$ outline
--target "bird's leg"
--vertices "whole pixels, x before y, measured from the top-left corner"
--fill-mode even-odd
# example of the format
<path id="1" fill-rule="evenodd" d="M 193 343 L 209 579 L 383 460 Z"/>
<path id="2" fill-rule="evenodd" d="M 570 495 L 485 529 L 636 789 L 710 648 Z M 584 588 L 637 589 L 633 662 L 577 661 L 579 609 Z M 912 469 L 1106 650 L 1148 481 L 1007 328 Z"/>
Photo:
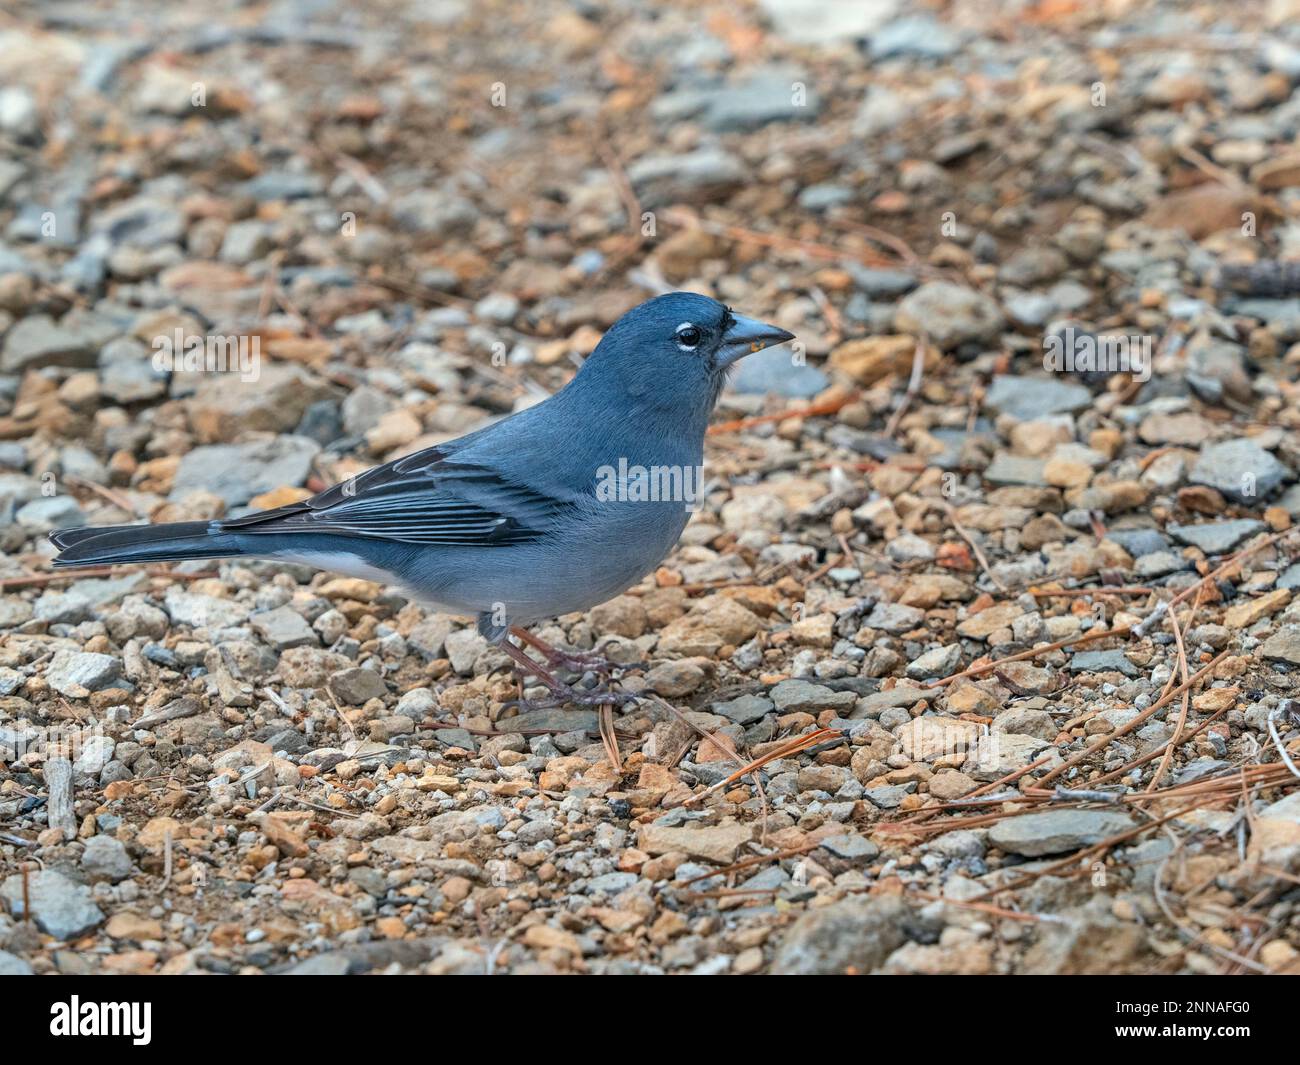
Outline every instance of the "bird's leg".
<path id="1" fill-rule="evenodd" d="M 581 705 L 602 705 L 607 703 L 619 705 L 635 701 L 636 696 L 627 692 L 616 692 L 601 688 L 586 690 L 574 688 L 560 680 L 555 674 L 527 655 L 525 651 L 512 643 L 507 636 L 499 645 L 520 670 L 535 675 L 551 693 L 549 697 L 539 700 L 517 700 L 516 704 L 521 710 L 554 708 L 570 703 Z"/>
<path id="2" fill-rule="evenodd" d="M 509 632 L 514 635 L 523 643 L 532 647 L 541 653 L 549 665 L 567 669 L 580 673 L 588 670 L 606 677 L 613 672 L 616 665 L 603 655 L 563 651 L 554 647 L 521 627 L 511 627 Z"/>
<path id="3" fill-rule="evenodd" d="M 534 675 L 549 690 L 555 695 L 566 694 L 572 691 L 571 687 L 562 681 L 543 665 L 530 657 L 523 650 L 512 643 L 508 635 L 500 642 L 499 647 L 515 664 L 518 670 Z"/>

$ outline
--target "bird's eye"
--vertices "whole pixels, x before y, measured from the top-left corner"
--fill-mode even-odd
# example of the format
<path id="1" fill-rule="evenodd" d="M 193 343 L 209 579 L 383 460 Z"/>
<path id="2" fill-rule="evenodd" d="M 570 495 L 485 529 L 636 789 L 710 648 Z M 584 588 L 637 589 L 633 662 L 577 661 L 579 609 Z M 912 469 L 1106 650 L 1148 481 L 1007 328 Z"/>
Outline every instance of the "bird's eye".
<path id="1" fill-rule="evenodd" d="M 702 339 L 702 332 L 698 327 L 690 323 L 682 323 L 675 331 L 675 335 L 679 348 L 689 351 L 695 349 Z"/>

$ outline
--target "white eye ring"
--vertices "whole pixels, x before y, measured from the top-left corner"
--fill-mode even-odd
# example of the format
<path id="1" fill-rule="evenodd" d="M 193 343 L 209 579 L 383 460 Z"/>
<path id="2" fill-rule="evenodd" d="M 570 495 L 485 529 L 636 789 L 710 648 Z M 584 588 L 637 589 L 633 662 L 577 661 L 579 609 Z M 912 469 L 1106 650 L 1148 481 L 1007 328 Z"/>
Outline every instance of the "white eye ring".
<path id="1" fill-rule="evenodd" d="M 692 322 L 683 322 L 676 327 L 675 334 L 678 339 L 678 345 L 682 350 L 691 351 L 697 347 L 703 338 L 702 331 Z M 684 334 L 694 333 L 693 341 L 689 342 L 683 338 Z"/>

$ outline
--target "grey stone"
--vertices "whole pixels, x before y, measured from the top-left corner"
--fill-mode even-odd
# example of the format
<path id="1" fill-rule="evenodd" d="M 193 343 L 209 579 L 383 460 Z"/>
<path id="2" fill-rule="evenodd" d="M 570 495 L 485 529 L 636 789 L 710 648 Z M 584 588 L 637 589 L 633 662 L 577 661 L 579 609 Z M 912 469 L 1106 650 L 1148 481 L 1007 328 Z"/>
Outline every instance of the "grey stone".
<path id="1" fill-rule="evenodd" d="M 186 591 L 175 585 L 168 588 L 164 598 L 164 605 L 167 613 L 174 623 L 183 624 L 196 628 L 211 629 L 227 628 L 239 625 L 248 617 L 249 607 L 237 601 Z"/>
<path id="2" fill-rule="evenodd" d="M 951 30 L 928 15 L 919 15 L 901 18 L 891 22 L 870 36 L 869 50 L 874 59 L 884 59 L 894 57 L 941 58 L 951 55 L 958 47 L 958 40 Z"/>
<path id="3" fill-rule="evenodd" d="M 899 898 L 853 896 L 806 913 L 791 926 L 778 944 L 772 971 L 779 975 L 843 975 L 850 971 L 868 973 L 882 965 L 888 956 L 906 941 L 917 922 L 911 908 Z"/>
<path id="4" fill-rule="evenodd" d="M 1213 488 L 1234 501 L 1249 505 L 1268 496 L 1285 482 L 1294 479 L 1294 474 L 1271 454 L 1250 440 L 1242 438 L 1205 446 L 1188 475 L 1191 482 Z"/>
<path id="5" fill-rule="evenodd" d="M 219 258 L 226 262 L 242 265 L 262 258 L 273 247 L 270 226 L 266 223 L 256 219 L 248 219 L 231 224 L 226 230 L 219 253 Z"/>
<path id="6" fill-rule="evenodd" d="M 595 734 L 598 728 L 598 716 L 595 710 L 553 708 L 527 711 L 510 718 L 499 719 L 495 724 L 500 732 L 529 732 L 537 730 L 554 732 L 553 740 L 558 740 L 566 733 L 582 733 L 585 740 L 587 734 Z"/>
<path id="7" fill-rule="evenodd" d="M 360 705 L 373 698 L 383 698 L 387 693 L 388 689 L 382 677 L 373 670 L 356 667 L 339 671 L 331 675 L 328 682 L 329 690 L 341 701 L 350 705 Z"/>
<path id="8" fill-rule="evenodd" d="M 750 174 L 738 159 L 718 148 L 704 147 L 686 154 L 643 156 L 628 167 L 628 176 L 645 206 L 652 208 L 675 202 L 706 202 L 723 197 L 746 183 Z"/>
<path id="9" fill-rule="evenodd" d="M 104 914 L 94 902 L 89 888 L 52 869 L 43 869 L 26 875 L 26 897 L 30 900 L 31 914 L 40 929 L 59 940 L 68 940 L 96 928 L 104 919 Z M 0 887 L 0 894 L 7 902 L 10 913 L 17 918 L 25 915 L 24 876 L 16 874 L 7 878 Z"/>
<path id="10" fill-rule="evenodd" d="M 99 653 L 63 650 L 56 652 L 46 668 L 45 678 L 50 687 L 69 698 L 80 698 L 91 692 L 112 686 L 119 676 L 122 662 L 114 656 Z"/>
<path id="11" fill-rule="evenodd" d="M 1016 485 L 1042 487 L 1047 485 L 1044 472 L 1047 460 L 1039 458 L 1015 455 L 1005 452 L 998 452 L 991 463 L 983 472 L 984 479 L 995 485 Z"/>
<path id="12" fill-rule="evenodd" d="M 880 854 L 880 848 L 874 843 L 855 833 L 829 837 L 822 840 L 819 846 L 837 857 L 849 861 L 871 861 Z"/>
<path id="13" fill-rule="evenodd" d="M 1196 546 L 1207 554 L 1219 554 L 1228 552 L 1244 540 L 1266 529 L 1264 522 L 1251 519 L 1239 519 L 1227 521 L 1187 525 L 1170 524 L 1166 530 L 1181 543 Z"/>
<path id="14" fill-rule="evenodd" d="M 1300 562 L 1292 565 L 1281 574 L 1277 581 L 1277 587 L 1282 589 L 1293 590 L 1300 588 Z"/>
<path id="15" fill-rule="evenodd" d="M 286 605 L 273 610 L 252 615 L 249 619 L 249 623 L 264 639 L 278 650 L 307 645 L 317 645 L 319 641 L 311 628 L 301 614 Z"/>
<path id="16" fill-rule="evenodd" d="M 731 389 L 737 393 L 762 395 L 773 394 L 791 398 L 810 398 L 822 392 L 829 384 L 829 378 L 820 370 L 807 364 L 796 365 L 787 349 L 776 347 L 763 350 L 742 360 L 730 384 Z"/>
<path id="17" fill-rule="evenodd" d="M 924 653 L 907 666 L 906 673 L 911 678 L 921 680 L 946 677 L 955 672 L 961 662 L 962 652 L 959 644 L 952 644 L 938 647 Z"/>
<path id="18" fill-rule="evenodd" d="M 22 506 L 15 515 L 16 522 L 25 530 L 32 534 L 43 535 L 57 528 L 84 524 L 84 513 L 75 499 L 67 495 L 58 495 L 36 499 Z"/>
<path id="19" fill-rule="evenodd" d="M 116 838 L 101 834 L 91 837 L 85 844 L 80 864 L 83 872 L 93 881 L 103 880 L 115 883 L 131 875 L 133 866 L 124 844 Z"/>
<path id="20" fill-rule="evenodd" d="M 1259 650 L 1266 659 L 1285 662 L 1295 665 L 1300 665 L 1300 625 L 1288 625 L 1282 627 L 1265 641 Z"/>
<path id="21" fill-rule="evenodd" d="M 802 711 L 816 713 L 824 709 L 838 709 L 852 707 L 857 699 L 853 692 L 836 692 L 827 687 L 798 679 L 780 681 L 768 692 L 777 709 L 784 713 Z"/>
<path id="22" fill-rule="evenodd" d="M 869 35 L 895 15 L 899 6 L 898 0 L 860 0 L 852 3 L 829 0 L 759 0 L 761 9 L 774 25 L 778 39 L 798 44 L 826 45 L 854 41 Z"/>
<path id="23" fill-rule="evenodd" d="M 242 506 L 255 496 L 285 485 L 300 486 L 310 473 L 312 460 L 321 448 L 315 441 L 295 436 L 281 436 L 273 439 L 240 444 L 219 444 L 194 448 L 183 457 L 175 477 L 170 499 L 180 500 L 193 491 L 206 490 L 221 496 L 230 507 Z"/>
<path id="24" fill-rule="evenodd" d="M 865 620 L 866 627 L 880 629 L 895 635 L 914 629 L 920 625 L 924 618 L 924 610 L 896 603 L 878 603 Z"/>
<path id="25" fill-rule="evenodd" d="M 915 784 L 907 785 L 889 785 L 865 789 L 862 795 L 876 806 L 885 809 L 893 809 L 898 807 L 909 793 L 915 789 Z"/>
<path id="26" fill-rule="evenodd" d="M 772 68 L 754 72 L 737 84 L 710 90 L 675 93 L 661 100 L 664 110 L 683 110 L 678 119 L 697 113 L 704 127 L 720 133 L 751 131 L 775 122 L 808 121 L 814 120 L 821 110 L 821 101 L 805 74 L 792 68 Z"/>
<path id="27" fill-rule="evenodd" d="M 34 975 L 34 971 L 27 961 L 7 951 L 0 950 L 0 977 L 7 976 L 27 976 Z"/>
<path id="28" fill-rule="evenodd" d="M 1136 677 L 1140 675 L 1140 671 L 1126 656 L 1122 650 L 1106 650 L 1102 651 L 1083 651 L 1073 654 L 1068 664 L 1069 671 L 1076 673 L 1089 672 L 1119 672 L 1128 677 Z"/>
<path id="29" fill-rule="evenodd" d="M 1156 529 L 1108 529 L 1106 538 L 1117 544 L 1135 559 L 1148 554 L 1167 551 L 1170 546 L 1169 540 Z"/>
<path id="30" fill-rule="evenodd" d="M 1134 571 L 1136 577 L 1145 579 L 1158 577 L 1185 570 L 1192 567 L 1190 561 L 1175 553 L 1166 551 L 1149 553 L 1136 560 Z"/>
<path id="31" fill-rule="evenodd" d="M 284 200 L 301 199 L 319 196 L 323 191 L 323 180 L 315 174 L 285 171 L 267 171 L 244 183 L 241 187 L 242 191 L 262 202 Z"/>
<path id="32" fill-rule="evenodd" d="M 1135 822 L 1128 814 L 1117 810 L 1060 809 L 1007 818 L 998 822 L 989 830 L 990 842 L 1004 851 L 1030 857 L 1068 852 L 1093 844 L 1134 827 Z"/>
<path id="33" fill-rule="evenodd" d="M 404 229 L 433 237 L 466 236 L 472 231 L 478 217 L 478 210 L 472 202 L 462 196 L 445 190 L 419 189 L 400 196 L 393 202 L 392 213 L 394 221 Z"/>
<path id="34" fill-rule="evenodd" d="M 773 700 L 754 694 L 748 694 L 726 702 L 714 702 L 711 707 L 712 712 L 739 724 L 747 725 L 759 720 L 775 709 Z"/>
<path id="35" fill-rule="evenodd" d="M 925 689 L 903 685 L 899 685 L 891 689 L 867 695 L 857 700 L 854 710 L 849 715 L 851 719 L 878 718 L 886 709 L 909 708 L 918 702 L 934 700 L 942 689 Z"/>
<path id="36" fill-rule="evenodd" d="M 923 334 L 940 349 L 949 350 L 970 342 L 989 342 L 996 339 L 1005 325 L 1004 318 L 995 301 L 981 292 L 946 281 L 931 281 L 912 292 L 899 303 L 895 316 L 895 325 L 899 330 L 917 335 Z"/>
<path id="37" fill-rule="evenodd" d="M 488 645 L 484 637 L 473 629 L 467 628 L 459 628 L 449 633 L 445 639 L 445 650 L 454 671 L 462 675 L 470 675 L 476 661 Z"/>
<path id="38" fill-rule="evenodd" d="M 1039 377 L 1024 377 L 1009 375 L 1000 375 L 995 377 L 985 397 L 986 406 L 1022 421 L 1035 420 L 1052 414 L 1076 412 L 1089 407 L 1092 401 L 1091 392 L 1081 384 Z"/>

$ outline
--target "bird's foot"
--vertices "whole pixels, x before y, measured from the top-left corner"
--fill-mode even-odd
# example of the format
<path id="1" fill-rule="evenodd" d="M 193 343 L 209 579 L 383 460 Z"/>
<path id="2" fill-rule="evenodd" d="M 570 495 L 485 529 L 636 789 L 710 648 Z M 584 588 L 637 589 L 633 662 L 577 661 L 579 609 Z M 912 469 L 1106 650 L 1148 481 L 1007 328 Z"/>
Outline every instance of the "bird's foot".
<path id="1" fill-rule="evenodd" d="M 595 653 L 570 651 L 555 647 L 524 629 L 516 627 L 510 630 L 521 642 L 530 646 L 539 652 L 549 666 L 580 674 L 589 671 L 603 677 L 610 677 L 615 670 L 628 667 L 614 662 L 602 655 Z"/>

